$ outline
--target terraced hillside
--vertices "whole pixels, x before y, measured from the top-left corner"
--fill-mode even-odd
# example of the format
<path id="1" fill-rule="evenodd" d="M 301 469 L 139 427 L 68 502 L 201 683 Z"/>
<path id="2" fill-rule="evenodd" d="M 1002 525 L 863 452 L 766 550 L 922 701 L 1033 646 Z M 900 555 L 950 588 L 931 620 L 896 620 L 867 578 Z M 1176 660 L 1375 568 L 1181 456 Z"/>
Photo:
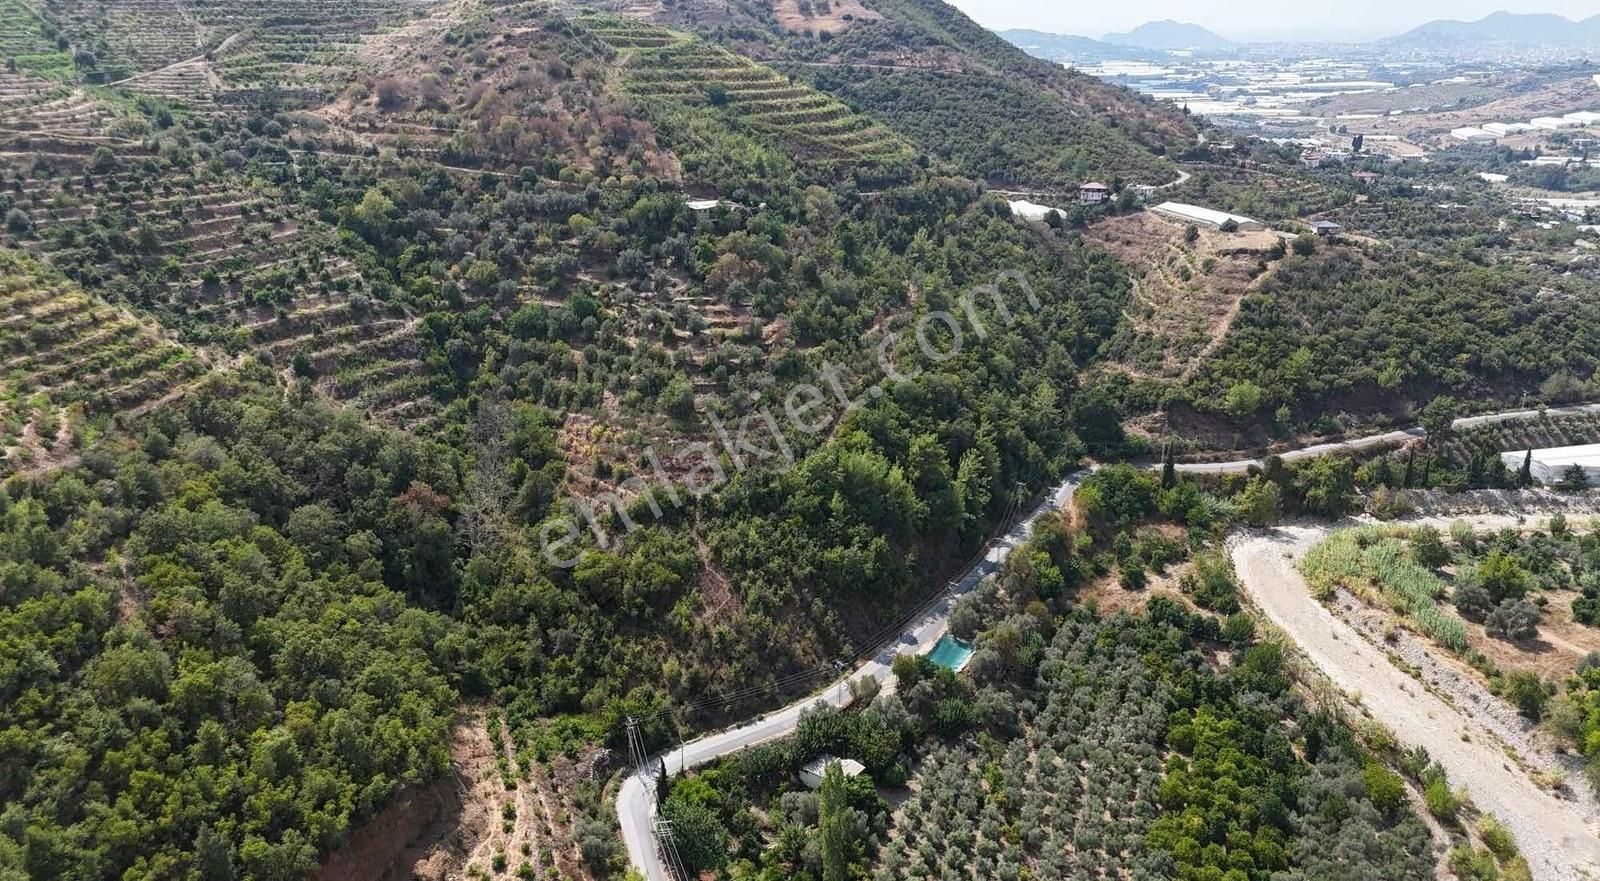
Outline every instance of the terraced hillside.
<path id="1" fill-rule="evenodd" d="M 86 157 L 62 156 L 15 167 L 9 199 L 30 220 L 27 231 L 0 233 L 6 244 L 32 252 L 78 282 L 154 315 L 185 342 L 268 359 L 290 378 L 301 377 L 342 400 L 354 402 L 385 419 L 408 427 L 435 414 L 413 336 L 415 323 L 403 307 L 376 293 L 359 266 L 371 257 L 288 194 L 223 171 L 179 172 L 151 158 L 107 153 Z"/>
<path id="2" fill-rule="evenodd" d="M 659 144 L 654 128 L 634 101 L 613 87 L 613 50 L 591 34 L 575 27 L 550 4 L 527 3 L 442 10 L 365 43 L 359 51 L 359 74 L 339 99 L 316 112 L 328 128 L 315 134 L 322 150 L 360 156 L 380 152 L 432 161 L 454 168 L 473 168 L 520 174 L 524 168 L 571 185 L 614 176 L 676 181 L 682 174 L 675 158 Z"/>
<path id="3" fill-rule="evenodd" d="M 0 62 L 8 66 L 14 63 L 18 69 L 54 77 L 65 77 L 73 72 L 73 58 L 59 42 L 56 28 L 21 0 L 0 0 Z"/>
<path id="4" fill-rule="evenodd" d="M 192 351 L 164 339 L 158 332 L 125 311 L 87 294 L 81 287 L 16 251 L 0 251 L 0 426 L 5 454 L 0 470 L 10 470 L 68 453 L 77 430 L 71 425 L 77 414 L 132 416 L 186 389 L 204 372 Z"/>
<path id="5" fill-rule="evenodd" d="M 0 73 L 0 134 L 15 137 L 61 139 L 89 143 L 109 142 L 107 132 L 120 115 L 114 107 L 79 88 L 25 73 Z"/>
<path id="6" fill-rule="evenodd" d="M 1134 295 L 1129 322 L 1121 328 L 1111 347 L 1120 367 L 1145 378 L 1175 380 L 1192 373 L 1225 338 L 1239 309 L 1242 298 L 1262 281 L 1271 260 L 1285 252 L 1280 240 L 1271 232 L 1235 233 L 1201 230 L 1191 242 L 1180 224 L 1146 213 L 1135 213 L 1095 224 L 1084 234 L 1087 239 L 1132 267 Z"/>
<path id="7" fill-rule="evenodd" d="M 317 105 L 330 99 L 349 82 L 358 66 L 356 53 L 365 41 L 404 24 L 436 4 L 435 0 L 358 0 L 335 4 L 307 0 L 128 0 L 49 0 L 44 7 L 49 23 L 40 22 L 46 31 L 59 30 L 75 49 L 89 50 L 96 58 L 96 80 L 121 83 L 130 90 L 157 95 L 205 110 L 217 105 L 255 105 L 267 100 L 282 105 Z"/>
<path id="8" fill-rule="evenodd" d="M 1162 156 L 1194 142 L 1194 127 L 1181 113 L 1094 79 L 1030 57 L 939 0 L 874 0 L 869 4 L 777 3 L 755 0 L 680 0 L 647 10 L 632 5 L 629 11 L 662 25 L 698 32 L 833 96 L 888 126 L 930 157 L 943 160 L 963 174 L 1013 186 L 1074 185 L 1088 178 L 1119 176 L 1131 182 L 1158 184 L 1171 180 L 1177 172 Z M 593 4 L 613 7 L 625 4 L 593 0 Z"/>
<path id="9" fill-rule="evenodd" d="M 782 145 L 801 162 L 826 165 L 909 166 L 914 154 L 909 144 L 885 126 L 855 112 L 841 102 L 759 63 L 693 36 L 614 16 L 590 16 L 579 20 L 619 53 L 625 89 L 648 107 L 717 114 L 739 127 Z"/>

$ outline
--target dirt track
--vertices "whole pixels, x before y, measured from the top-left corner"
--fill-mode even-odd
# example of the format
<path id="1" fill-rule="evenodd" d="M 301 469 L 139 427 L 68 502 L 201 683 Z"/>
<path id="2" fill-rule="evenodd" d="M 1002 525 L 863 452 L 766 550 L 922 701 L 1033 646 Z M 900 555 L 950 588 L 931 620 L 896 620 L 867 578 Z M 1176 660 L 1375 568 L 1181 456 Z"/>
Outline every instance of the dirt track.
<path id="1" fill-rule="evenodd" d="M 1600 878 L 1600 832 L 1588 825 L 1578 807 L 1540 788 L 1510 759 L 1489 729 L 1433 694 L 1389 661 L 1383 652 L 1314 598 L 1295 565 L 1305 552 L 1330 531 L 1329 527 L 1296 526 L 1242 536 L 1232 542 L 1232 555 L 1238 574 L 1257 607 L 1294 641 L 1314 665 L 1345 693 L 1356 696 L 1373 717 L 1390 728 L 1405 745 L 1421 745 L 1445 768 L 1453 785 L 1465 786 L 1477 806 L 1499 818 L 1515 836 L 1537 880 L 1560 881 Z M 1471 518 L 1475 527 L 1496 528 L 1516 522 L 1510 517 Z"/>

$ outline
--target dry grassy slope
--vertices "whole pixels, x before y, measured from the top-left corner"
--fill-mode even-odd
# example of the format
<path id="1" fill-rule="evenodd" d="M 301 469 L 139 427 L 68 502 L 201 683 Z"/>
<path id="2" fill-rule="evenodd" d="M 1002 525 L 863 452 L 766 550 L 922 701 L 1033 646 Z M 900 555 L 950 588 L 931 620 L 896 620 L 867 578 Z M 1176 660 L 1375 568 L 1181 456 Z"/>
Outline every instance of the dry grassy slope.
<path id="1" fill-rule="evenodd" d="M 525 166 L 560 166 L 602 177 L 642 172 L 645 176 L 674 180 L 682 174 L 677 159 L 661 146 L 641 111 L 611 88 L 613 65 L 608 47 L 570 26 L 552 7 L 538 4 L 491 6 L 466 0 L 444 5 L 398 29 L 365 42 L 358 52 L 358 73 L 349 88 L 317 114 L 335 127 L 336 136 L 359 144 L 396 148 L 411 155 L 438 156 L 448 147 L 455 160 L 514 171 Z"/>
<path id="2" fill-rule="evenodd" d="M 1134 299 L 1129 310 L 1133 333 L 1119 342 L 1119 366 L 1138 375 L 1164 379 L 1180 379 L 1188 375 L 1225 338 L 1245 294 L 1262 280 L 1260 265 L 1279 239 L 1271 232 L 1231 234 L 1202 229 L 1194 242 L 1186 241 L 1185 226 L 1147 213 L 1119 216 L 1091 226 L 1084 236 L 1089 242 L 1119 258 L 1129 267 L 1134 283 Z"/>

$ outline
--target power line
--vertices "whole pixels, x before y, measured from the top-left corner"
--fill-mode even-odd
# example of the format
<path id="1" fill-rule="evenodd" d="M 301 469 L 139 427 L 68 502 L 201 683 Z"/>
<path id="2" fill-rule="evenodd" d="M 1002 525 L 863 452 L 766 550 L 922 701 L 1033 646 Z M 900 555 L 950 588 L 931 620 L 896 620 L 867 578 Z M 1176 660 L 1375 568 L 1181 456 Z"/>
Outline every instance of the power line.
<path id="1" fill-rule="evenodd" d="M 680 854 L 677 849 L 671 822 L 663 819 L 656 821 L 654 831 L 660 853 L 675 881 L 686 881 L 690 877 L 683 865 Z"/>

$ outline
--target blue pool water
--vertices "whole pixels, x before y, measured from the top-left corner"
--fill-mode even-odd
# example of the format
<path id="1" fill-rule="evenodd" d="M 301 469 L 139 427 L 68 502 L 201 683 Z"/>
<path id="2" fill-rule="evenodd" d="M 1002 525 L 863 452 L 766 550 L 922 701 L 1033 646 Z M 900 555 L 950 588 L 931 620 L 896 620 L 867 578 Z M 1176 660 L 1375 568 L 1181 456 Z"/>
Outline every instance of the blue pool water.
<path id="1" fill-rule="evenodd" d="M 967 663 L 974 652 L 974 648 L 971 644 L 947 634 L 940 640 L 928 654 L 929 659 L 935 663 L 953 671 L 959 672 Z"/>

